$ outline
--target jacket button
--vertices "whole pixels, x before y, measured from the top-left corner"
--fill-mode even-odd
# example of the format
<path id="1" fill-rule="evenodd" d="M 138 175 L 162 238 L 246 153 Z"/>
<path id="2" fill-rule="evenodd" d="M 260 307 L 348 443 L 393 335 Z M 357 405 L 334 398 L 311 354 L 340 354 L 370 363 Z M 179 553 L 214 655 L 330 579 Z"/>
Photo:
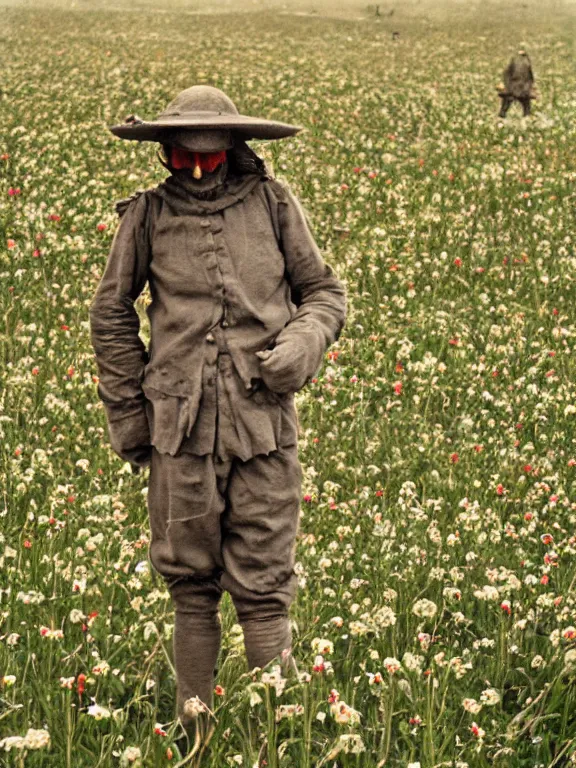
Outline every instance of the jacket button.
<path id="1" fill-rule="evenodd" d="M 208 333 L 206 337 L 206 341 L 210 343 L 214 343 L 215 341 L 215 339 L 212 333 Z"/>
<path id="2" fill-rule="evenodd" d="M 225 328 L 229 327 L 229 322 L 225 319 L 221 321 L 221 325 L 224 329 Z"/>
<path id="3" fill-rule="evenodd" d="M 202 219 L 201 222 L 201 226 L 205 228 L 210 226 L 210 222 L 206 219 Z"/>

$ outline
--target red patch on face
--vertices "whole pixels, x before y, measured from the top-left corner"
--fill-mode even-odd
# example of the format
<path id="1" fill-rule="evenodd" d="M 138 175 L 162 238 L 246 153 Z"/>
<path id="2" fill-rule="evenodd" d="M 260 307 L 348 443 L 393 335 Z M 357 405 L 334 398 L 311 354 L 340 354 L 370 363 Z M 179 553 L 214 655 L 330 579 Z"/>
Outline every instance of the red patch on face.
<path id="1" fill-rule="evenodd" d="M 188 168 L 193 169 L 198 165 L 202 171 L 210 172 L 214 171 L 219 165 L 226 161 L 226 151 L 207 153 L 190 152 L 176 147 L 171 147 L 171 164 L 176 169 Z"/>

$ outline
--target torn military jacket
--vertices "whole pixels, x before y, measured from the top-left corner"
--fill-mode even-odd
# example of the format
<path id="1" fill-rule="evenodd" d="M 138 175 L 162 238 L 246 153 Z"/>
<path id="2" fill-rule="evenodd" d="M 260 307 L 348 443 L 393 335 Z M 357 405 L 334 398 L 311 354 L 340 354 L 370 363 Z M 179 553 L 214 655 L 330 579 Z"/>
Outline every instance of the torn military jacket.
<path id="1" fill-rule="evenodd" d="M 138 449 L 153 444 L 159 452 L 175 455 L 194 427 L 202 397 L 204 367 L 213 352 L 213 331 L 223 334 L 230 357 L 247 399 L 239 404 L 283 406 L 274 395 L 274 387 L 285 395 L 298 390 L 319 371 L 327 347 L 338 338 L 346 320 L 345 289 L 321 256 L 302 209 L 288 188 L 278 181 L 251 174 L 228 180 L 223 195 L 207 200 L 190 197 L 172 176 L 156 187 L 137 194 L 119 208 L 121 219 L 113 240 L 105 270 L 90 307 L 91 338 L 99 371 L 98 393 L 105 406 L 112 448 L 121 456 L 138 464 Z M 152 300 L 147 309 L 150 325 L 150 345 L 147 351 L 139 335 L 140 323 L 134 304 L 148 281 Z M 269 361 L 262 361 L 256 353 L 271 349 Z M 261 394 L 263 390 L 271 393 L 272 399 Z"/>

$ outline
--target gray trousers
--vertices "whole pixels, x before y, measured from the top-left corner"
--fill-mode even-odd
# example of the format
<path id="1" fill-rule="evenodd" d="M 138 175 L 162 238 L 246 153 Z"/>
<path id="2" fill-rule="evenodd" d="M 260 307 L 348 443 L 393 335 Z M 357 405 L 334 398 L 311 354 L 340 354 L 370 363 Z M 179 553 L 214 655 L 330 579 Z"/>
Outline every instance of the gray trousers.
<path id="1" fill-rule="evenodd" d="M 148 507 L 151 531 L 149 555 L 152 566 L 164 579 L 171 594 L 175 611 L 175 621 L 173 645 L 177 687 L 177 712 L 184 723 L 183 703 L 196 695 L 212 709 L 214 680 L 221 639 L 219 601 L 224 590 L 230 592 L 243 632 L 249 668 L 262 667 L 291 647 L 291 634 L 288 611 L 297 591 L 297 578 L 294 572 L 295 542 L 299 526 L 302 473 L 295 444 L 244 461 L 237 459 L 222 462 L 211 454 L 200 456 L 184 453 L 174 456 L 152 452 L 148 493 Z"/>
<path id="2" fill-rule="evenodd" d="M 501 96 L 501 106 L 499 114 L 500 117 L 506 117 L 508 110 L 514 101 L 518 101 L 522 106 L 523 112 L 523 116 L 527 116 L 531 114 L 531 101 L 530 97 L 520 98 L 522 97 L 516 97 L 509 95 Z"/>

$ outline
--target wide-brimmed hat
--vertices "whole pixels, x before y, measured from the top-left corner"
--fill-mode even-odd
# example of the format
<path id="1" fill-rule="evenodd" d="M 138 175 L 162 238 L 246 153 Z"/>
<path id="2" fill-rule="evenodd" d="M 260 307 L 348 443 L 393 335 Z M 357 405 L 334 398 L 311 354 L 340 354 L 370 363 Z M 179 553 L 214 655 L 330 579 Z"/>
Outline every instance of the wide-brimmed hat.
<path id="1" fill-rule="evenodd" d="M 231 99 L 221 90 L 211 86 L 202 85 L 190 87 L 179 94 L 154 121 L 146 121 L 133 114 L 123 124 L 110 126 L 111 132 L 123 139 L 169 143 L 175 132 L 179 132 L 181 141 L 183 131 L 229 131 L 239 134 L 245 139 L 278 139 L 291 136 L 301 130 L 298 126 L 240 114 Z"/>

